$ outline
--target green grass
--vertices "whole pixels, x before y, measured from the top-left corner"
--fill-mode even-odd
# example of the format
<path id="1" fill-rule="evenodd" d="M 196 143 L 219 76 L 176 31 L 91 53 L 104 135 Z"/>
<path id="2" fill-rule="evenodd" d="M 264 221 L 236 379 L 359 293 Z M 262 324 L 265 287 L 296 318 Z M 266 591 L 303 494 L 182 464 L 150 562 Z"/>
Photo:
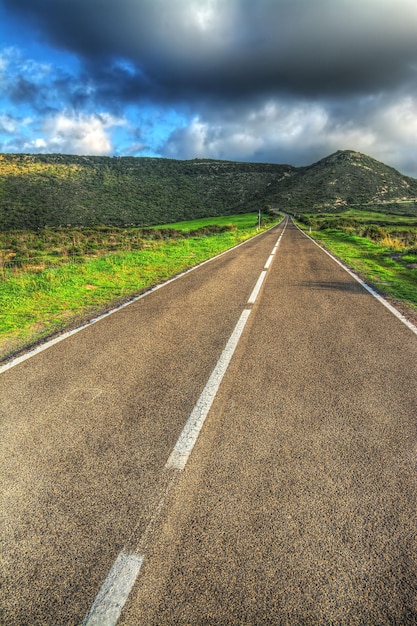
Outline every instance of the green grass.
<path id="1" fill-rule="evenodd" d="M 189 231 L 204 227 L 215 223 L 220 226 L 224 226 L 231 224 L 240 228 L 251 228 L 257 224 L 258 217 L 258 213 L 253 212 L 232 216 L 227 216 L 212 218 L 204 218 L 161 225 L 153 227 L 157 229 L 166 228 L 172 228 L 183 231 Z"/>
<path id="2" fill-rule="evenodd" d="M 183 232 L 181 237 L 169 232 L 165 238 L 139 237 L 137 229 L 103 229 L 103 255 L 97 248 L 97 237 L 93 257 L 81 256 L 74 262 L 68 262 L 68 241 L 63 245 L 64 231 L 33 234 L 27 231 L 11 233 L 7 245 L 3 242 L 4 250 L 21 249 L 26 242 L 26 247 L 36 247 L 39 256 L 30 263 L 3 268 L 3 279 L 0 283 L 0 359 L 4 359 L 39 340 L 72 325 L 92 317 L 109 307 L 132 297 L 152 286 L 220 253 L 257 234 L 256 221 L 257 213 L 200 220 L 172 225 Z M 193 231 L 212 224 L 220 226 L 231 225 L 225 231 L 212 235 L 184 236 L 184 231 Z M 129 240 L 129 234 L 141 249 L 125 250 Z M 62 246 L 66 253 L 63 257 L 56 257 L 57 246 Z M 54 265 L 51 265 L 51 241 L 55 247 Z M 117 252 L 109 253 L 109 245 L 119 245 Z M 262 224 L 262 231 L 280 220 Z M 79 249 L 81 245 L 81 236 L 73 247 Z M 72 229 L 68 234 L 73 241 L 75 236 Z M 91 244 L 91 233 L 88 240 Z"/>
<path id="3" fill-rule="evenodd" d="M 397 214 L 383 213 L 377 211 L 350 209 L 334 213 L 330 212 L 322 213 L 303 213 L 302 218 L 307 225 L 310 222 L 312 226 L 316 228 L 321 226 L 327 222 L 333 222 L 335 227 L 341 224 L 350 222 L 354 226 L 367 225 L 372 224 L 385 227 L 410 228 L 417 227 L 417 216 L 413 215 L 401 215 Z"/>
<path id="4" fill-rule="evenodd" d="M 417 313 L 417 217 L 408 215 L 386 214 L 375 211 L 366 211 L 351 209 L 335 214 L 303 214 L 300 218 L 300 226 L 304 229 L 368 283 L 384 296 L 395 300 L 398 306 L 403 303 Z"/>
<path id="5" fill-rule="evenodd" d="M 404 248 L 400 251 L 392 246 L 373 241 L 366 237 L 362 237 L 338 230 L 327 229 L 310 233 L 313 237 L 321 243 L 331 252 L 363 278 L 367 283 L 372 285 L 382 294 L 403 301 L 417 311 L 417 247 Z"/>
<path id="6" fill-rule="evenodd" d="M 353 209 L 349 209 L 340 214 L 344 217 L 349 217 L 361 222 L 382 223 L 388 222 L 393 222 L 399 225 L 413 225 L 417 226 L 417 217 L 413 216 L 382 213 L 375 211 L 361 211 Z"/>

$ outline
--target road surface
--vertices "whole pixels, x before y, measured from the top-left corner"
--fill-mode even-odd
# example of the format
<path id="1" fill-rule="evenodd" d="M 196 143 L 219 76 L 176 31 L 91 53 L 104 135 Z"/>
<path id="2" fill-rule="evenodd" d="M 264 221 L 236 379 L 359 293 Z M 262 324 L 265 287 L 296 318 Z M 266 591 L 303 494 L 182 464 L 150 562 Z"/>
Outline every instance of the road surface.
<path id="1" fill-rule="evenodd" d="M 2 472 L 2 625 L 73 625 L 252 624 L 417 624 L 416 495 L 417 336 L 292 224 L 282 224 L 11 368 L 1 374 Z"/>

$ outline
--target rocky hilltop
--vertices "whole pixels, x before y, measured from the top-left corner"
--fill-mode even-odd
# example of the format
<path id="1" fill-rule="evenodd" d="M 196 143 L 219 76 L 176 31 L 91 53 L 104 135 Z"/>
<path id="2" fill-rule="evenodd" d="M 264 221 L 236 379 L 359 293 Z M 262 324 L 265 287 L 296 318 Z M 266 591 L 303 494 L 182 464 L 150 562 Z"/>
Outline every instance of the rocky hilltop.
<path id="1" fill-rule="evenodd" d="M 339 151 L 309 166 L 294 169 L 291 176 L 284 179 L 277 190 L 277 203 L 281 206 L 286 203 L 292 207 L 308 209 L 339 208 L 355 205 L 390 205 L 413 201 L 417 202 L 417 180 L 403 175 L 396 170 L 366 155 L 353 151 Z"/>

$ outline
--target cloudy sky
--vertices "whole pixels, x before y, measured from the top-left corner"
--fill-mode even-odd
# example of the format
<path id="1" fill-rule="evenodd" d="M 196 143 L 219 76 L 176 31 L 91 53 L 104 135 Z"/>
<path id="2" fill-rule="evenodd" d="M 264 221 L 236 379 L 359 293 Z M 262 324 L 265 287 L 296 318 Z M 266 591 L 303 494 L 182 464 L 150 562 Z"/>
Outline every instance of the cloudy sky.
<path id="1" fill-rule="evenodd" d="M 377 158 L 407 174 L 417 177 L 417 0 L 0 0 L 0 152 L 54 152 L 103 155 L 160 156 L 181 159 L 200 157 L 307 165 L 339 149 L 355 149 Z"/>

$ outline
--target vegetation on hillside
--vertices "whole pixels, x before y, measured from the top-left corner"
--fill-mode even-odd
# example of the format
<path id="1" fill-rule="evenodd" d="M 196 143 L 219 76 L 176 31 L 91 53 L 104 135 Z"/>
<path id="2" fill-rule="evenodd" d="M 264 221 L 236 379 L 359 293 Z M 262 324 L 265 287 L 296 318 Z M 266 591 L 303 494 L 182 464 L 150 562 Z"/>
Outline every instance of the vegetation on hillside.
<path id="1" fill-rule="evenodd" d="M 140 227 L 191 219 L 249 212 L 271 208 L 293 213 L 343 210 L 349 206 L 366 210 L 377 207 L 384 212 L 417 215 L 417 180 L 403 175 L 391 168 L 365 155 L 350 151 L 340 151 L 308 167 L 295 168 L 289 165 L 232 162 L 206 159 L 183 161 L 156 158 L 75 156 L 69 155 L 41 155 L 7 154 L 0 155 L 0 229 L 38 229 L 47 227 L 78 226 L 88 227 L 102 225 L 124 227 Z"/>
<path id="2" fill-rule="evenodd" d="M 319 211 L 342 211 L 349 207 L 366 210 L 376 208 L 385 213 L 417 214 L 417 180 L 403 175 L 394 169 L 368 156 L 352 151 L 339 151 L 308 167 L 298 168 L 292 177 L 286 177 L 279 189 L 279 206 L 288 198 L 287 206 L 290 212 Z"/>
<path id="3" fill-rule="evenodd" d="M 208 160 L 178 161 L 166 159 L 125 157 L 121 158 L 56 155 L 18 155 L 0 154 L 0 228 L 4 230 L 13 229 L 35 229 L 48 227 L 109 225 L 123 227 L 138 227 L 178 221 L 248 212 L 265 208 L 265 191 L 288 167 L 269 164 L 250 164 Z"/>

